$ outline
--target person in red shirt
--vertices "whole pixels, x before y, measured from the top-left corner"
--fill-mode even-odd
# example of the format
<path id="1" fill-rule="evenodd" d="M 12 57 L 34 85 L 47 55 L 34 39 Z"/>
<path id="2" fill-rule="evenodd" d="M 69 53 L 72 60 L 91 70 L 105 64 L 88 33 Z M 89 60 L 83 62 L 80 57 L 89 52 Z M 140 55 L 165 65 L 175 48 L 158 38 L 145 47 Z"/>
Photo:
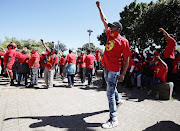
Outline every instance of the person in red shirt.
<path id="1" fill-rule="evenodd" d="M 34 85 L 38 85 L 38 72 L 40 64 L 39 63 L 40 59 L 40 55 L 38 54 L 38 50 L 35 48 L 34 48 L 31 53 L 32 53 L 31 58 L 29 60 L 29 67 L 31 71 L 31 82 L 29 86 L 26 86 L 31 88 L 34 87 Z"/>
<path id="2" fill-rule="evenodd" d="M 151 81 L 150 86 L 150 91 L 149 89 L 148 94 L 155 93 L 155 96 L 158 100 L 159 96 L 158 91 L 156 87 L 156 85 L 161 83 L 165 83 L 167 79 L 168 70 L 168 66 L 167 65 L 160 57 L 161 56 L 157 56 L 157 58 L 155 62 L 156 68 L 155 66 L 154 75 Z"/>
<path id="3" fill-rule="evenodd" d="M 41 41 L 43 45 L 46 49 L 47 53 L 47 60 L 44 65 L 45 69 L 44 70 L 44 77 L 46 85 L 45 89 L 46 87 L 47 89 L 53 87 L 53 83 L 54 73 L 55 67 L 58 63 L 58 58 L 56 54 L 57 52 L 58 51 L 54 48 L 50 48 L 52 49 L 50 50 L 43 41 L 41 38 Z"/>
<path id="4" fill-rule="evenodd" d="M 164 62 L 167 64 L 168 68 L 168 74 L 167 79 L 168 83 L 170 80 L 171 82 L 173 78 L 172 77 L 172 71 L 173 67 L 172 69 L 173 63 L 174 58 L 175 60 L 175 54 L 176 40 L 175 42 L 174 38 L 171 37 L 170 34 L 169 34 L 162 28 L 160 28 L 160 31 L 162 31 L 164 36 L 165 36 L 167 44 L 163 53 L 164 58 Z"/>
<path id="5" fill-rule="evenodd" d="M 26 50 L 23 50 L 22 53 L 21 58 L 19 62 L 20 63 L 18 71 L 19 76 L 18 74 L 18 86 L 20 86 L 20 84 L 22 76 L 24 77 L 25 81 L 25 86 L 27 86 L 27 74 L 30 72 L 29 67 L 29 63 L 28 65 L 29 60 L 31 57 L 32 56 L 28 55 Z"/>
<path id="6" fill-rule="evenodd" d="M 14 86 L 13 76 L 13 72 L 12 72 L 14 61 L 15 63 L 16 52 L 15 48 L 17 48 L 17 45 L 16 44 L 11 42 L 7 47 L 8 49 L 5 54 L 4 57 L 4 63 L 3 63 L 5 66 L 6 73 L 10 76 L 11 82 L 10 81 L 10 86 Z"/>
<path id="7" fill-rule="evenodd" d="M 80 57 L 81 57 L 80 60 L 80 75 L 81 83 L 84 83 L 85 81 L 85 73 L 86 69 L 85 58 L 84 52 L 82 50 Z"/>
<path id="8" fill-rule="evenodd" d="M 105 46 L 105 49 L 102 60 L 102 63 L 104 67 L 104 75 L 107 85 L 107 95 L 109 103 L 110 118 L 107 122 L 102 125 L 103 128 L 112 128 L 118 125 L 118 122 L 116 114 L 117 108 L 116 103 L 116 101 L 118 105 L 120 103 L 120 99 L 116 88 L 117 83 L 117 79 L 121 83 L 124 79 L 128 66 L 129 62 L 129 58 L 131 55 L 130 49 L 129 48 L 129 44 L 128 40 L 121 36 L 120 33 L 121 33 L 123 28 L 121 23 L 117 22 L 113 22 L 112 24 L 108 23 L 108 22 L 100 6 L 100 2 L 98 1 L 97 0 L 96 4 L 98 8 L 102 22 L 103 22 L 106 32 L 107 38 L 107 42 Z M 122 72 L 120 73 L 122 74 L 119 73 L 120 69 L 120 60 L 122 56 L 123 54 L 124 59 L 124 63 Z"/>
<path id="9" fill-rule="evenodd" d="M 180 81 L 180 54 L 177 50 L 176 56 L 175 54 L 175 59 L 173 61 L 173 67 L 172 71 L 173 81 L 172 81 L 174 84 L 173 92 L 177 92 L 178 88 L 179 88 L 178 85 L 178 81 Z"/>
<path id="10" fill-rule="evenodd" d="M 100 50 L 96 50 L 95 48 L 96 54 L 97 67 L 96 70 L 99 70 L 100 69 L 101 61 L 101 57 Z"/>
<path id="11" fill-rule="evenodd" d="M 63 69 L 65 64 L 66 58 L 65 60 L 66 56 L 67 55 L 63 54 L 60 59 L 59 61 L 60 73 L 61 76 L 63 80 L 64 78 L 64 73 Z"/>
<path id="12" fill-rule="evenodd" d="M 89 87 L 92 83 L 92 75 L 94 66 L 94 62 L 96 58 L 95 57 L 95 56 L 91 54 L 90 50 L 87 50 L 87 56 L 86 56 L 84 61 L 86 64 L 86 69 L 88 77 L 88 83 L 87 87 Z"/>
<path id="13" fill-rule="evenodd" d="M 3 47 L 0 47 L 0 51 L 1 50 L 5 51 L 3 52 L 0 52 L 0 74 L 2 74 L 1 70 L 2 71 L 1 63 L 2 61 L 2 57 L 3 57 L 5 53 L 3 53 L 6 52 Z"/>
<path id="14" fill-rule="evenodd" d="M 68 81 L 68 86 L 65 87 L 70 88 L 72 88 L 74 85 L 74 78 L 76 71 L 76 61 L 77 57 L 76 56 L 70 48 L 69 50 L 69 54 L 67 55 L 65 64 L 65 66 L 67 62 L 68 64 L 66 68 L 65 73 L 67 75 Z"/>
<path id="15" fill-rule="evenodd" d="M 135 66 L 135 62 L 133 58 L 130 57 L 129 61 L 129 65 L 125 76 L 125 81 L 126 87 L 132 89 L 132 82 L 131 77 Z"/>

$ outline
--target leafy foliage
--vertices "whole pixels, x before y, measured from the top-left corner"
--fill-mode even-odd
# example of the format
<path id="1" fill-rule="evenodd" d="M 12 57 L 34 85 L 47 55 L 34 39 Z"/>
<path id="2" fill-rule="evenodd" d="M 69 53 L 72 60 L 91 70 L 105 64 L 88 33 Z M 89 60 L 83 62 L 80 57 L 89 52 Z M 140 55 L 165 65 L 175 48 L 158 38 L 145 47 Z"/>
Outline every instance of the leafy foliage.
<path id="1" fill-rule="evenodd" d="M 9 43 L 12 42 L 16 43 L 17 45 L 18 50 L 20 50 L 20 51 L 25 47 L 27 48 L 29 52 L 32 51 L 33 48 L 37 48 L 39 52 L 40 53 L 45 52 L 45 49 L 40 41 L 38 42 L 34 40 L 29 39 L 27 40 L 18 40 L 15 38 L 11 38 L 5 37 L 5 41 L 3 42 L 1 42 L 2 47 L 6 48 Z M 61 49 L 63 51 L 67 50 L 66 46 L 62 43 L 59 44 L 59 49 Z M 54 46 L 52 42 L 45 42 L 46 45 L 50 48 L 52 48 Z M 58 49 L 57 47 L 58 45 L 55 47 Z"/>
<path id="2" fill-rule="evenodd" d="M 139 51 L 141 51 L 148 47 L 149 47 L 153 50 L 155 46 L 153 44 L 159 45 L 163 48 L 165 48 L 166 43 L 163 35 L 162 32 L 159 32 L 159 28 L 163 28 L 170 34 L 172 34 L 176 41 L 180 41 L 180 0 L 160 0 L 155 3 L 151 2 L 149 4 L 147 3 L 137 3 L 136 0 L 135 1 L 126 6 L 122 12 L 120 12 L 120 18 L 122 19 L 118 20 L 121 22 L 123 26 L 123 31 L 120 33 L 129 40 L 130 46 L 132 48 L 138 48 Z M 100 41 L 100 45 L 104 45 L 106 42 L 106 37 L 105 30 L 102 34 L 97 37 L 98 41 Z"/>

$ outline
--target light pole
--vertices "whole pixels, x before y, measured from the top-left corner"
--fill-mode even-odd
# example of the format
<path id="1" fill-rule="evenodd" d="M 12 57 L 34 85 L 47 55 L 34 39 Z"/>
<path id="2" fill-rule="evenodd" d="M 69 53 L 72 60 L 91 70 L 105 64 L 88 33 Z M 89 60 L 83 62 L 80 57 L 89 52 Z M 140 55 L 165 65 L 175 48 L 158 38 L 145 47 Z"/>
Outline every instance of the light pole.
<path id="1" fill-rule="evenodd" d="M 91 32 L 94 32 L 90 29 L 86 31 L 89 32 L 89 49 L 90 47 L 90 38 Z"/>
<path id="2" fill-rule="evenodd" d="M 58 39 L 57 43 L 58 41 L 58 55 L 59 53 L 59 47 L 60 41 Z"/>

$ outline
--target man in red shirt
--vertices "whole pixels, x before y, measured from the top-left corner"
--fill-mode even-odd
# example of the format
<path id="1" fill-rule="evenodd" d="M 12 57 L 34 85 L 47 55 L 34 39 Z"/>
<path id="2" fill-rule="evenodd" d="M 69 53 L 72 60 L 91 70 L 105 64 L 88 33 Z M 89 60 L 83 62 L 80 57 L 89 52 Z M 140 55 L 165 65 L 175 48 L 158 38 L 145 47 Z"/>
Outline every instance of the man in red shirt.
<path id="1" fill-rule="evenodd" d="M 30 72 L 29 67 L 29 63 L 28 65 L 29 60 L 31 57 L 31 56 L 27 54 L 27 50 L 23 50 L 22 53 L 21 58 L 19 62 L 20 65 L 19 66 L 18 72 L 16 73 L 20 74 L 18 76 L 18 87 L 20 84 L 22 76 L 24 77 L 25 81 L 25 87 L 27 84 L 27 74 Z"/>
<path id="2" fill-rule="evenodd" d="M 2 58 L 3 57 L 5 53 L 1 52 L 0 53 L 0 75 L 2 72 L 1 73 L 2 69 L 1 64 Z M 5 52 L 6 52 L 3 47 L 0 47 L 0 51 L 1 49 Z"/>
<path id="3" fill-rule="evenodd" d="M 92 75 L 94 66 L 94 62 L 96 58 L 95 57 L 95 56 L 90 53 L 90 50 L 87 50 L 87 56 L 86 56 L 84 61 L 86 64 L 86 69 L 88 77 L 88 83 L 87 87 L 89 87 L 92 83 Z"/>
<path id="4" fill-rule="evenodd" d="M 128 40 L 121 36 L 120 34 L 123 28 L 121 23 L 117 22 L 115 22 L 111 24 L 109 23 L 108 25 L 108 22 L 100 6 L 100 2 L 98 1 L 97 0 L 96 4 L 99 10 L 100 16 L 105 28 L 107 37 L 107 42 L 105 46 L 105 49 L 102 60 L 102 63 L 104 67 L 104 75 L 107 85 L 107 95 L 109 103 L 110 118 L 106 123 L 101 126 L 104 128 L 112 128 L 118 125 L 118 122 L 116 114 L 117 110 L 116 101 L 118 105 L 119 102 L 120 104 L 120 100 L 116 87 L 117 83 L 117 79 L 120 82 L 122 82 L 126 73 L 128 66 L 129 62 L 129 58 L 131 55 L 130 49 L 129 48 L 129 44 Z M 122 54 L 124 58 L 124 63 L 122 72 L 120 73 L 122 74 L 119 73 L 120 69 L 120 59 L 122 58 Z"/>
<path id="5" fill-rule="evenodd" d="M 44 77 L 46 85 L 45 89 L 46 87 L 47 89 L 53 87 L 53 86 L 54 70 L 56 65 L 58 64 L 58 58 L 56 54 L 54 54 L 58 52 L 57 51 L 55 48 L 51 48 L 51 50 L 49 50 L 49 49 L 45 44 L 41 38 L 41 41 L 43 45 L 46 49 L 47 53 L 47 60 L 45 64 L 44 65 L 45 69 L 44 70 Z"/>
<path id="6" fill-rule="evenodd" d="M 95 70 L 99 70 L 100 68 L 101 57 L 100 50 L 96 50 L 95 48 L 96 53 L 96 57 L 97 65 L 97 69 Z"/>
<path id="7" fill-rule="evenodd" d="M 62 77 L 63 80 L 64 78 L 64 73 L 63 69 L 65 64 L 66 58 L 65 60 L 66 56 L 67 55 L 63 54 L 62 55 L 59 61 L 60 73 L 60 74 Z"/>
<path id="8" fill-rule="evenodd" d="M 180 53 L 177 51 L 175 58 L 173 61 L 173 70 L 172 68 L 173 81 L 172 81 L 174 84 L 173 92 L 177 92 L 178 88 L 179 88 L 178 85 L 178 81 L 180 81 Z"/>
<path id="9" fill-rule="evenodd" d="M 150 86 L 150 91 L 149 89 L 148 94 L 155 93 L 156 98 L 158 99 L 159 97 L 158 91 L 157 90 L 156 85 L 161 83 L 165 83 L 167 79 L 168 70 L 168 66 L 167 65 L 160 57 L 161 56 L 157 56 L 157 58 L 155 62 L 156 68 L 155 66 L 154 75 L 151 81 Z"/>
<path id="10" fill-rule="evenodd" d="M 80 57 L 81 57 L 80 60 L 80 73 L 81 83 L 84 83 L 85 81 L 85 73 L 86 69 L 85 58 L 84 52 L 82 50 Z"/>
<path id="11" fill-rule="evenodd" d="M 173 78 L 172 77 L 172 71 L 173 61 L 175 58 L 175 53 L 176 41 L 162 28 L 160 28 L 160 31 L 162 31 L 164 36 L 165 36 L 167 44 L 163 53 L 164 58 L 164 62 L 167 64 L 168 68 L 168 74 L 167 79 L 168 83 L 170 80 L 171 82 Z"/>
<path id="12" fill-rule="evenodd" d="M 4 56 L 4 62 L 6 73 L 8 73 L 10 77 L 11 80 L 10 85 L 11 86 L 15 85 L 14 84 L 13 77 L 13 72 L 12 72 L 14 61 L 15 63 L 16 52 L 15 48 L 17 48 L 17 45 L 16 44 L 11 42 L 7 47 L 8 49 Z"/>
<path id="13" fill-rule="evenodd" d="M 132 83 L 131 76 L 132 76 L 135 65 L 135 63 L 134 59 L 130 57 L 129 60 L 129 64 L 125 77 L 125 81 L 126 87 L 132 89 Z"/>
<path id="14" fill-rule="evenodd" d="M 34 85 L 38 85 L 38 72 L 40 64 L 39 63 L 40 59 L 40 55 L 38 54 L 38 50 L 35 48 L 34 48 L 31 53 L 32 53 L 31 58 L 29 60 L 29 67 L 31 71 L 31 82 L 29 86 L 27 86 L 31 88 L 34 87 Z"/>

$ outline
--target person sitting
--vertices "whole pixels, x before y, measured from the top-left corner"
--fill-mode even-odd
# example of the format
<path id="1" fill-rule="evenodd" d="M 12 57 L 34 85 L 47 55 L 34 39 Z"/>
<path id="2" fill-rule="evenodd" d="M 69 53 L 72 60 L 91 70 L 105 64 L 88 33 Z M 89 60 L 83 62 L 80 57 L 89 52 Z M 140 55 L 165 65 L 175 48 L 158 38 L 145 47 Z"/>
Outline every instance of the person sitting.
<path id="1" fill-rule="evenodd" d="M 156 68 L 155 66 L 154 75 L 152 79 L 151 78 L 150 86 L 150 90 L 148 91 L 148 95 L 152 94 L 153 93 L 154 93 L 156 98 L 158 99 L 159 97 L 159 93 L 156 87 L 157 84 L 165 83 L 167 79 L 168 70 L 168 66 L 167 65 L 160 57 L 161 56 L 157 56 L 157 58 L 155 62 Z"/>

